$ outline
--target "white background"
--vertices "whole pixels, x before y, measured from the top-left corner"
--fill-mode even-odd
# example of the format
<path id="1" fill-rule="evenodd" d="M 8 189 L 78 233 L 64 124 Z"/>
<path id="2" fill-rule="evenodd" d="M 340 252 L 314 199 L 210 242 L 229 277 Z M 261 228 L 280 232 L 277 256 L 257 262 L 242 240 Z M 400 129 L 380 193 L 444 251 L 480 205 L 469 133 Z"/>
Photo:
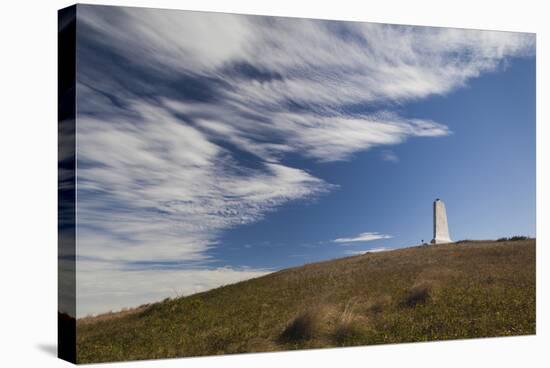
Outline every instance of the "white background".
<path id="1" fill-rule="evenodd" d="M 67 1 L 11 1 L 2 2 L 0 25 L 0 61 L 2 77 L 0 81 L 0 341 L 0 367 L 62 367 L 70 364 L 56 359 L 57 256 L 57 100 L 57 9 L 73 4 Z M 102 4 L 143 6 L 272 15 L 278 15 L 423 25 L 537 32 L 537 336 L 410 344 L 281 353 L 253 354 L 219 357 L 179 359 L 112 364 L 127 367 L 212 367 L 216 366 L 255 367 L 305 366 L 388 367 L 403 365 L 410 367 L 535 367 L 550 366 L 549 288 L 548 227 L 548 187 L 549 146 L 548 121 L 549 85 L 548 80 L 550 11 L 544 9 L 545 1 L 401 0 L 355 1 L 341 0 L 324 3 L 318 1 L 247 0 L 133 1 L 87 2 Z"/>

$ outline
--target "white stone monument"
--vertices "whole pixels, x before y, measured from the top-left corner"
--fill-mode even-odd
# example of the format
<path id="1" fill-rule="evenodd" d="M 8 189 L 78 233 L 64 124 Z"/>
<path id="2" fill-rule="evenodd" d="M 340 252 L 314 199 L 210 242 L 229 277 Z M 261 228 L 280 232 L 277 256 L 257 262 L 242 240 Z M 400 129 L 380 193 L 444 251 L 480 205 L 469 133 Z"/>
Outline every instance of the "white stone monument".
<path id="1" fill-rule="evenodd" d="M 434 244 L 449 243 L 453 241 L 450 238 L 447 219 L 446 210 L 444 202 L 437 198 L 433 204 L 433 232 L 434 234 L 431 243 Z"/>

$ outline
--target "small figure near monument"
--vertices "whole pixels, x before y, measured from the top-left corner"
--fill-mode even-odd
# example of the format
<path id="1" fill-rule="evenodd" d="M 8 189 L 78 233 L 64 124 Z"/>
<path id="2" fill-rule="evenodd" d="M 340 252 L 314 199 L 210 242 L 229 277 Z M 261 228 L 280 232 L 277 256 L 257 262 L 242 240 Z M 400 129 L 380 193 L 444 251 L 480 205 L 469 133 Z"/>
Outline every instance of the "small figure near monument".
<path id="1" fill-rule="evenodd" d="M 433 202 L 433 238 L 431 242 L 433 244 L 437 244 L 448 243 L 452 242 L 449 233 L 446 211 L 445 205 L 443 201 L 438 198 Z"/>

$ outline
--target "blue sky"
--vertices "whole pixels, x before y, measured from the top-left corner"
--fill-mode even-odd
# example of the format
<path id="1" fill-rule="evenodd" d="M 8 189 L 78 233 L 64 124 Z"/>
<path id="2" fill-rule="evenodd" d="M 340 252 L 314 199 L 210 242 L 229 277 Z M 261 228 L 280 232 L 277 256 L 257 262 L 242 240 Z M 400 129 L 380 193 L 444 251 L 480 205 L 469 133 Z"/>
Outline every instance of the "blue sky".
<path id="1" fill-rule="evenodd" d="M 535 236 L 535 54 L 534 35 L 516 33 L 246 16 L 224 14 L 79 5 L 77 59 L 77 166 L 78 220 L 77 315 L 82 316 L 204 290 L 287 267 L 374 250 L 411 246 L 431 239 L 431 203 L 437 196 L 446 202 L 452 239 L 489 239 L 518 234 Z"/>
<path id="2" fill-rule="evenodd" d="M 432 236 L 432 200 L 440 196 L 446 201 L 452 238 L 456 240 L 467 239 L 492 239 L 520 234 L 535 237 L 535 60 L 530 58 L 510 60 L 505 69 L 485 75 L 470 82 L 467 87 L 447 95 L 405 105 L 398 108 L 405 115 L 445 122 L 453 134 L 435 139 L 417 139 L 389 148 L 382 147 L 360 153 L 348 162 L 307 166 L 314 175 L 340 187 L 313 204 L 291 203 L 270 214 L 261 222 L 228 231 L 222 238 L 222 246 L 212 251 L 216 256 L 238 263 L 243 252 L 247 252 L 247 262 L 257 266 L 274 263 L 280 267 L 340 256 L 354 251 L 407 246 L 430 240 Z M 390 234 L 392 238 L 336 246 L 327 239 L 356 235 L 368 231 Z M 393 159 L 388 160 L 385 156 L 391 152 Z"/>

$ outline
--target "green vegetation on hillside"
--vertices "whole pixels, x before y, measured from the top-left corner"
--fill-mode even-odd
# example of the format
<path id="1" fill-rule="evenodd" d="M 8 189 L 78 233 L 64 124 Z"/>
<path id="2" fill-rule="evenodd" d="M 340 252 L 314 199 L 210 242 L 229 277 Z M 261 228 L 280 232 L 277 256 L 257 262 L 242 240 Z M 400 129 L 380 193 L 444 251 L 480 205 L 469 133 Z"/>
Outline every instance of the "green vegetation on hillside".
<path id="1" fill-rule="evenodd" d="M 494 242 L 469 241 L 458 244 L 429 245 L 338 259 L 284 270 L 261 277 L 186 297 L 171 299 L 129 312 L 78 320 L 77 325 L 77 361 L 82 363 L 283 350 L 483 337 L 535 334 L 535 239 Z"/>

